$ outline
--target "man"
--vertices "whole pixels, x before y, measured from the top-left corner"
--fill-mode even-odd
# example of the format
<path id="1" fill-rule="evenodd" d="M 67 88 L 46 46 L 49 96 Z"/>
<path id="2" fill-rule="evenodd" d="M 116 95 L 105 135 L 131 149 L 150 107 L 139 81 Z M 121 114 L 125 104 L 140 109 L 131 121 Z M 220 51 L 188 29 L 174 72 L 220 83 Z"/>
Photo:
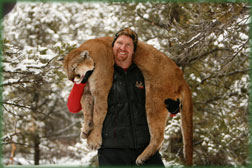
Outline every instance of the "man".
<path id="1" fill-rule="evenodd" d="M 138 38 L 136 33 L 129 28 L 125 28 L 116 33 L 112 45 L 115 62 L 114 69 L 113 83 L 108 98 L 108 111 L 103 124 L 102 137 L 102 145 L 98 152 L 99 166 L 132 166 L 136 165 L 136 159 L 143 151 L 148 144 L 149 144 L 150 138 L 145 109 L 145 87 L 144 78 L 140 70 L 133 61 L 133 58 L 137 48 Z M 80 85 L 75 84 L 70 94 L 68 101 L 68 107 L 70 112 L 78 112 L 81 110 L 80 99 L 84 89 L 87 78 Z M 164 166 L 159 152 L 157 152 L 145 162 L 143 166 L 149 165 Z"/>

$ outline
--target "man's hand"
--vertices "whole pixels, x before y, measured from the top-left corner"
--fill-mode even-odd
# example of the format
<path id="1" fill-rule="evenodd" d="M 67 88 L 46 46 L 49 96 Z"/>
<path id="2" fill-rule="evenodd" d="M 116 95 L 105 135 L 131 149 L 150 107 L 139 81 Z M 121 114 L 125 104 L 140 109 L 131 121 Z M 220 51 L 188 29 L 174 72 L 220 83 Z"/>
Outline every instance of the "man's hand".
<path id="1" fill-rule="evenodd" d="M 180 110 L 180 106 L 181 104 L 179 98 L 178 100 L 178 97 L 176 101 L 169 98 L 164 101 L 164 102 L 166 105 L 166 107 L 171 114 L 177 114 Z"/>
<path id="2" fill-rule="evenodd" d="M 87 71 L 81 83 L 86 83 L 87 82 L 89 77 L 90 77 L 94 70 L 95 69 Z"/>

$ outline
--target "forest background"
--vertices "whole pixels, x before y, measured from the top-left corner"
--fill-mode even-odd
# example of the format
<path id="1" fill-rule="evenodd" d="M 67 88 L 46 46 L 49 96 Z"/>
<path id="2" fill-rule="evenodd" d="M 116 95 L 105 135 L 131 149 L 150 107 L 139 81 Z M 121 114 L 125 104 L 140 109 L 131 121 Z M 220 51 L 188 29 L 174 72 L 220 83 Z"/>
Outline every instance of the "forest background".
<path id="1" fill-rule="evenodd" d="M 36 165 L 55 164 L 92 166 L 97 164 L 97 152 L 88 150 L 85 141 L 79 138 L 82 119 L 82 113 L 74 114 L 69 113 L 66 105 L 68 95 L 73 85 L 72 81 L 68 81 L 62 67 L 62 62 L 58 60 L 88 39 L 106 36 L 112 36 L 123 27 L 130 27 L 137 32 L 140 40 L 153 45 L 173 60 L 183 70 L 185 78 L 191 88 L 193 94 L 194 116 L 194 165 L 246 166 L 250 164 L 250 158 L 249 154 L 250 142 L 249 122 L 250 58 L 249 32 L 250 28 L 250 13 L 251 7 L 249 3 L 189 3 L 147 2 L 143 3 L 133 2 L 106 2 L 95 3 L 79 2 L 43 2 L 18 2 L 12 11 L 3 18 L 2 47 L 1 67 L 3 79 L 1 85 L 3 89 L 2 95 L 3 129 L 1 140 L 3 149 L 3 165 Z M 166 166 L 183 164 L 182 143 L 180 124 L 180 114 L 167 122 L 164 142 L 160 152 Z"/>

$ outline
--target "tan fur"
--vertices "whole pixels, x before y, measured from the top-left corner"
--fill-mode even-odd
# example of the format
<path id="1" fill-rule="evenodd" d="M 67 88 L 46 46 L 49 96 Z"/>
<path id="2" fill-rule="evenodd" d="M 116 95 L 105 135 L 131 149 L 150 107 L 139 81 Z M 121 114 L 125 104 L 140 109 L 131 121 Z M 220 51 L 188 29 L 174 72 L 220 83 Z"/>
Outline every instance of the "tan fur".
<path id="1" fill-rule="evenodd" d="M 178 98 L 181 100 L 183 107 L 181 113 L 181 125 L 183 136 L 184 148 L 184 152 L 186 161 L 186 165 L 192 165 L 192 155 L 193 149 L 192 143 L 193 135 L 192 128 L 193 130 L 192 114 L 193 116 L 192 102 L 192 98 L 190 89 L 183 77 L 183 74 L 179 67 L 170 59 L 165 55 L 153 47 L 142 42 L 139 42 L 138 47 L 134 61 L 138 66 L 141 70 L 143 74 L 145 79 L 146 93 L 146 107 L 147 119 L 149 126 L 151 137 L 150 143 L 140 156 L 138 157 L 136 162 L 140 164 L 146 160 L 157 151 L 160 147 L 164 138 L 164 132 L 168 116 L 168 113 L 164 103 L 164 100 L 168 98 L 175 100 Z"/>
<path id="2" fill-rule="evenodd" d="M 79 61 L 79 62 L 83 64 L 77 64 L 80 65 L 85 65 L 85 60 L 79 58 L 81 53 L 84 51 L 88 51 L 89 55 L 93 60 L 95 64 L 95 69 L 93 73 L 90 77 L 88 81 L 89 87 L 85 89 L 84 95 L 81 102 L 83 108 L 84 118 L 84 124 L 82 132 L 83 132 L 82 137 L 88 135 L 87 140 L 88 145 L 92 149 L 99 149 L 101 145 L 102 141 L 101 133 L 103 124 L 107 111 L 107 102 L 108 94 L 112 85 L 112 83 L 114 68 L 113 69 L 114 62 L 112 50 L 111 43 L 107 43 L 109 38 L 101 38 L 99 39 L 95 39 L 89 40 L 84 43 L 78 48 L 70 52 L 64 59 L 64 68 L 67 73 L 70 80 L 72 80 L 79 75 L 72 71 L 72 66 Z M 93 106 L 93 111 L 89 108 L 91 103 Z M 90 99 L 90 93 L 93 96 Z M 90 116 L 91 113 L 94 116 Z M 88 116 L 88 120 L 86 117 L 84 116 Z M 91 122 L 90 119 L 94 119 Z M 91 128 L 93 130 L 90 132 Z M 87 102 L 84 101 L 87 100 Z"/>
<path id="3" fill-rule="evenodd" d="M 176 100 L 178 97 L 181 101 L 183 107 L 181 113 L 181 124 L 184 146 L 184 152 L 186 161 L 186 165 L 192 165 L 192 154 L 193 150 L 192 141 L 192 132 L 193 126 L 192 117 L 193 113 L 191 92 L 189 87 L 185 80 L 184 80 L 182 71 L 177 67 L 175 63 L 165 55 L 157 50 L 153 47 L 142 42 L 139 42 L 137 50 L 134 59 L 134 61 L 141 70 L 144 76 L 146 89 L 146 113 L 151 137 L 149 145 L 146 148 L 138 157 L 136 161 L 138 165 L 144 162 L 160 148 L 164 138 L 164 132 L 169 113 L 168 112 L 164 103 L 165 99 L 170 98 Z M 113 40 L 110 36 L 91 40 L 84 43 L 77 49 L 81 52 L 85 50 L 89 51 L 89 54 L 93 59 L 95 63 L 95 70 L 88 81 L 90 89 L 90 92 L 94 99 L 93 120 L 93 124 L 89 129 L 93 129 L 88 137 L 88 143 L 91 148 L 98 149 L 102 142 L 101 136 L 102 124 L 105 118 L 107 110 L 107 99 L 109 91 L 112 85 L 113 71 L 113 64 L 114 64 L 111 44 Z M 65 57 L 64 67 L 71 67 L 73 57 L 72 55 L 77 51 L 74 50 Z M 83 109 L 87 108 L 84 101 L 82 98 Z M 70 69 L 67 69 L 68 75 L 74 73 L 74 72 L 68 72 Z M 92 115 L 92 110 L 87 113 Z"/>
<path id="4" fill-rule="evenodd" d="M 84 139 L 88 138 L 89 134 L 93 128 L 93 115 L 94 99 L 90 91 L 89 84 L 88 82 L 85 87 L 83 95 L 81 99 L 81 104 L 84 118 L 83 123 L 82 131 L 80 137 Z"/>

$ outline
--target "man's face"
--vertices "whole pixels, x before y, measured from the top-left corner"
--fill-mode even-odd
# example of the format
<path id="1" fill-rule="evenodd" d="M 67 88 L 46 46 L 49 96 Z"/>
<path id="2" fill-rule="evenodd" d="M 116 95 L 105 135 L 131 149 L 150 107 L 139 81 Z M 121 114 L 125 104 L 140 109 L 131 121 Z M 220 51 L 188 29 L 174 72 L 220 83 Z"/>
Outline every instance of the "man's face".
<path id="1" fill-rule="evenodd" d="M 125 35 L 122 35 L 118 37 L 114 44 L 113 51 L 114 56 L 115 58 L 115 62 L 118 64 L 116 65 L 127 64 L 131 64 L 134 51 L 134 47 L 133 40 L 129 37 Z"/>

